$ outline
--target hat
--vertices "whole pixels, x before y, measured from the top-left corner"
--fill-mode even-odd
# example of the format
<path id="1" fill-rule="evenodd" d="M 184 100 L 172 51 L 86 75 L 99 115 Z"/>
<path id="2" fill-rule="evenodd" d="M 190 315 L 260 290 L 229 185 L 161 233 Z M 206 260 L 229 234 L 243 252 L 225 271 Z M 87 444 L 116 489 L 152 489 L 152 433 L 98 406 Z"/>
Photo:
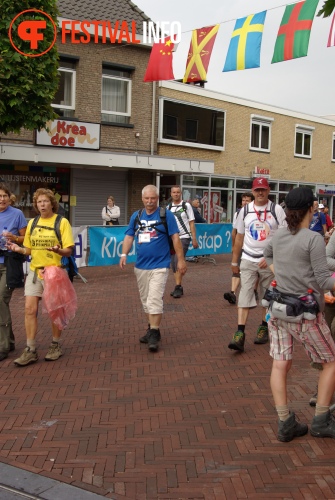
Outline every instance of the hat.
<path id="1" fill-rule="evenodd" d="M 321 202 L 318 206 L 319 209 L 321 209 L 325 208 L 323 204 Z"/>
<path id="2" fill-rule="evenodd" d="M 285 199 L 286 208 L 290 210 L 301 210 L 306 209 L 313 206 L 314 198 L 313 191 L 309 188 L 298 187 L 291 190 L 287 195 Z"/>
<path id="3" fill-rule="evenodd" d="M 260 177 L 256 177 L 258 178 L 255 178 L 252 184 L 252 189 L 269 189 L 269 187 L 270 187 L 266 178 Z"/>

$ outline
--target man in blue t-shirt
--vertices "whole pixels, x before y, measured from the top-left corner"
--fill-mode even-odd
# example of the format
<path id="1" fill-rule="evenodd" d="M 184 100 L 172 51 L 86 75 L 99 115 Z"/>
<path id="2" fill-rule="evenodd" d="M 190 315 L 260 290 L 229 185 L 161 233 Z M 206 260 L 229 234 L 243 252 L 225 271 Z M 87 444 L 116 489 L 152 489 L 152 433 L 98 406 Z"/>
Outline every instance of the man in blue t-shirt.
<path id="1" fill-rule="evenodd" d="M 309 229 L 320 234 L 320 235 L 324 236 L 327 230 L 325 214 L 319 211 L 319 204 L 317 198 L 314 198 L 313 210 L 314 208 L 313 218 L 310 224 Z"/>
<path id="2" fill-rule="evenodd" d="M 159 328 L 163 311 L 163 297 L 171 259 L 169 236 L 171 238 L 178 261 L 178 270 L 182 276 L 186 271 L 186 265 L 182 246 L 179 237 L 179 232 L 175 217 L 169 210 L 165 211 L 165 225 L 160 216 L 160 209 L 158 205 L 159 194 L 157 186 L 147 184 L 142 191 L 142 199 L 144 206 L 144 210 L 136 211 L 131 217 L 123 243 L 120 264 L 121 269 L 125 268 L 126 258 L 132 247 L 135 237 L 136 249 L 136 261 L 134 269 L 143 308 L 148 318 L 149 326 L 145 335 L 140 338 L 140 342 L 148 344 L 149 351 L 156 352 L 161 337 Z"/>

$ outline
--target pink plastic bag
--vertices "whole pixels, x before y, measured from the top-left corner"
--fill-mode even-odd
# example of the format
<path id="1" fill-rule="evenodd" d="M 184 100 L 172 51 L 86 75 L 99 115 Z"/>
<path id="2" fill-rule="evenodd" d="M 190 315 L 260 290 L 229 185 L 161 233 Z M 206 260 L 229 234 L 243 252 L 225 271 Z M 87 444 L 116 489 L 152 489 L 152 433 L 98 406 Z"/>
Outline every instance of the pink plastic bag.
<path id="1" fill-rule="evenodd" d="M 44 269 L 43 275 L 45 284 L 42 299 L 42 312 L 48 314 L 52 322 L 61 330 L 67 327 L 69 323 L 75 316 L 77 309 L 77 298 L 75 290 L 70 280 L 66 271 L 62 268 L 55 266 L 49 266 Z"/>

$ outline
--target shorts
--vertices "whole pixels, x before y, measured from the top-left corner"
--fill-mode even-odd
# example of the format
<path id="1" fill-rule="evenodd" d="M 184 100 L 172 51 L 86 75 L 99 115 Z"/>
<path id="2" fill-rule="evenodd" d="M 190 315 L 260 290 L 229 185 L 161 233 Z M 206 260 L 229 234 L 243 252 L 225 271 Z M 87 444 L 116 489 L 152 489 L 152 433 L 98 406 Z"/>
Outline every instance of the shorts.
<path id="1" fill-rule="evenodd" d="M 180 238 L 181 243 L 182 245 L 184 256 L 185 257 L 189 247 L 191 240 L 190 238 Z M 175 273 L 177 272 L 177 263 L 178 261 L 176 253 L 171 256 L 171 266 L 174 274 Z"/>
<path id="2" fill-rule="evenodd" d="M 29 272 L 25 282 L 24 294 L 25 296 L 29 296 L 42 297 L 44 289 L 44 280 L 40 279 L 37 274 L 36 278 L 36 282 L 34 284 L 33 281 L 35 273 L 30 269 L 29 268 Z"/>
<path id="3" fill-rule="evenodd" d="M 263 298 L 266 290 L 269 286 L 274 277 L 273 273 L 269 267 L 263 269 L 259 268 L 258 263 L 243 259 L 242 258 L 240 269 L 241 287 L 238 302 L 238 307 L 247 308 L 256 307 L 257 303 L 254 292 L 257 279 L 259 279 L 259 298 Z"/>
<path id="4" fill-rule="evenodd" d="M 316 319 L 312 320 L 302 320 L 302 323 L 289 323 L 285 321 L 273 318 L 268 321 L 268 326 L 270 337 L 270 355 L 273 359 L 286 361 L 292 359 L 293 355 L 293 338 L 301 342 L 307 354 L 312 362 L 317 363 L 327 363 L 335 360 L 335 343 L 332 338 L 330 330 L 325 320 L 323 313 L 319 313 Z"/>
<path id="5" fill-rule="evenodd" d="M 162 268 L 150 270 L 143 270 L 135 267 L 134 270 L 137 281 L 140 297 L 145 314 L 163 314 L 163 298 L 169 270 L 168 268 Z"/>

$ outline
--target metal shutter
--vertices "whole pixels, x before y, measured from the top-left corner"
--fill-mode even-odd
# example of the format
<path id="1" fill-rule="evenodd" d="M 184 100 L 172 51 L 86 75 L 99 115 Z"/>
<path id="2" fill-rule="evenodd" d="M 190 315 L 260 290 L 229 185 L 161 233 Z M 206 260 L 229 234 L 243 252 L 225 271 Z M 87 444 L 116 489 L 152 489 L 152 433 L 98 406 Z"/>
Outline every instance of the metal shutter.
<path id="1" fill-rule="evenodd" d="M 77 227 L 83 225 L 102 225 L 101 212 L 103 207 L 106 206 L 108 196 L 113 195 L 116 205 L 120 207 L 121 215 L 119 220 L 120 224 L 125 224 L 127 219 L 126 209 L 127 205 L 127 171 L 116 172 L 99 170 L 73 169 L 73 195 L 76 196 L 76 205 L 72 219 L 72 225 Z"/>

